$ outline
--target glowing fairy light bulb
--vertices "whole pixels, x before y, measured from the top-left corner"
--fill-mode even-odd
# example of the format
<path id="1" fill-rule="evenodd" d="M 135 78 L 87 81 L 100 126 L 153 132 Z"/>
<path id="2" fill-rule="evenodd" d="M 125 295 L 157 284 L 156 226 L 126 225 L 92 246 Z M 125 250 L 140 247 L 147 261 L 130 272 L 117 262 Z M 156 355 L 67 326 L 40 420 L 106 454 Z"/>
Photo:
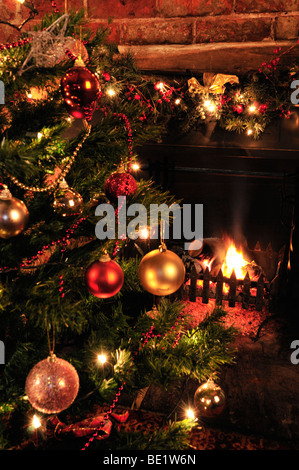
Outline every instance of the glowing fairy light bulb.
<path id="1" fill-rule="evenodd" d="M 251 105 L 250 107 L 249 105 L 249 112 L 251 113 L 255 113 L 257 109 L 255 105 Z"/>
<path id="2" fill-rule="evenodd" d="M 103 365 L 104 364 L 107 362 L 107 356 L 104 354 L 99 354 L 97 357 L 99 363 Z"/>
<path id="3" fill-rule="evenodd" d="M 175 104 L 178 105 L 179 105 L 181 101 L 178 97 L 175 101 Z"/>
<path id="4" fill-rule="evenodd" d="M 158 90 L 162 91 L 164 89 L 165 85 L 162 81 L 155 84 L 155 89 Z"/>
<path id="5" fill-rule="evenodd" d="M 149 232 L 147 228 L 144 228 L 140 230 L 140 238 L 145 239 L 147 239 L 149 235 Z"/>
<path id="6" fill-rule="evenodd" d="M 136 171 L 140 169 L 140 165 L 139 164 L 135 162 L 136 163 L 133 163 L 131 167 L 132 169 L 132 170 Z"/>
<path id="7" fill-rule="evenodd" d="M 250 135 L 248 136 L 252 135 L 253 131 L 252 129 L 248 129 L 247 131 L 247 135 Z"/>
<path id="8" fill-rule="evenodd" d="M 108 96 L 113 97 L 117 94 L 116 93 L 114 89 L 112 88 L 108 88 L 107 92 Z"/>
<path id="9" fill-rule="evenodd" d="M 193 420 L 195 419 L 195 415 L 193 410 L 190 408 L 186 410 L 186 414 L 187 418 Z"/>
<path id="10" fill-rule="evenodd" d="M 36 416 L 38 415 L 34 415 L 32 421 L 32 425 L 34 429 L 38 429 L 41 425 L 41 423 L 38 417 Z"/>
<path id="11" fill-rule="evenodd" d="M 208 111 L 213 112 L 215 111 L 216 107 L 214 103 L 210 100 L 206 100 L 204 103 L 204 106 Z"/>

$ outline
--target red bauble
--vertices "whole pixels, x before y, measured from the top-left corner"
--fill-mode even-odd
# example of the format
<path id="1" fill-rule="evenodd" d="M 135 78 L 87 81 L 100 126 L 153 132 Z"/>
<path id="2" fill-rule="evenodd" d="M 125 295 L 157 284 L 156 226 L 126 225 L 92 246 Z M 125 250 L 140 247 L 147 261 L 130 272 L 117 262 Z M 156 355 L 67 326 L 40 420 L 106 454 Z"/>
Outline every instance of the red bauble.
<path id="1" fill-rule="evenodd" d="M 96 102 L 100 95 L 101 89 L 99 81 L 94 73 L 85 67 L 77 66 L 68 70 L 61 80 L 61 91 L 69 113 L 74 117 L 80 119 L 90 117 L 95 108 Z"/>
<path id="2" fill-rule="evenodd" d="M 120 266 L 114 261 L 110 259 L 109 255 L 104 255 L 97 261 L 91 264 L 87 269 L 85 274 L 85 278 L 88 290 L 92 294 L 96 297 L 104 299 L 109 298 L 115 295 L 119 292 L 123 285 L 124 279 L 124 275 L 122 270 Z"/>
<path id="3" fill-rule="evenodd" d="M 137 189 L 137 183 L 133 176 L 122 168 L 112 174 L 106 181 L 104 189 L 106 195 L 109 200 L 113 202 L 117 202 L 117 197 L 123 196 L 130 197 L 134 195 Z"/>

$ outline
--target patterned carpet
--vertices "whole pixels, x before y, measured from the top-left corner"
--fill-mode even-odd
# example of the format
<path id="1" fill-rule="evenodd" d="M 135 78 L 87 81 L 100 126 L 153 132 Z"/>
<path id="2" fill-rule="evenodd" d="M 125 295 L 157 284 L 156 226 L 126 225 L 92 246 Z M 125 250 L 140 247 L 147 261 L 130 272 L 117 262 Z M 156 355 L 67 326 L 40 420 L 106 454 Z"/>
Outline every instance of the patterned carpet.
<path id="1" fill-rule="evenodd" d="M 196 450 L 291 450 L 288 446 L 274 440 L 267 439 L 261 436 L 243 434 L 239 432 L 230 431 L 197 425 L 191 430 L 189 444 L 191 449 Z M 103 440 L 103 444 L 109 448 L 108 442 L 111 437 L 110 432 L 114 427 L 123 433 L 129 433 L 138 432 L 145 433 L 151 436 L 153 432 L 161 428 L 164 423 L 163 415 L 139 410 L 138 411 L 132 410 L 119 409 L 117 412 L 120 420 L 111 419 L 112 425 L 107 427 L 107 437 Z M 84 426 L 80 423 L 75 423 L 70 426 L 64 424 L 64 430 L 57 437 L 63 447 L 63 442 L 69 437 L 78 444 L 78 436 L 81 441 L 83 434 L 79 435 L 77 430 L 82 431 L 87 422 L 87 428 L 91 425 L 90 432 L 86 437 L 84 441 L 88 441 L 88 437 L 94 433 L 95 415 L 86 420 Z M 106 409 L 104 407 L 97 410 L 96 418 L 104 414 Z M 76 437 L 74 436 L 73 431 L 75 431 Z M 69 433 L 71 427 L 73 430 Z"/>
<path id="2" fill-rule="evenodd" d="M 289 450 L 289 447 L 283 443 L 273 440 L 267 439 L 261 436 L 249 435 L 238 432 L 211 428 L 198 425 L 192 429 L 190 440 L 190 446 L 195 450 Z M 147 412 L 139 412 L 130 411 L 129 417 L 127 421 L 121 425 L 122 430 L 126 430 L 131 433 L 132 430 L 139 431 L 151 432 L 157 429 L 161 425 L 162 417 L 158 415 Z"/>

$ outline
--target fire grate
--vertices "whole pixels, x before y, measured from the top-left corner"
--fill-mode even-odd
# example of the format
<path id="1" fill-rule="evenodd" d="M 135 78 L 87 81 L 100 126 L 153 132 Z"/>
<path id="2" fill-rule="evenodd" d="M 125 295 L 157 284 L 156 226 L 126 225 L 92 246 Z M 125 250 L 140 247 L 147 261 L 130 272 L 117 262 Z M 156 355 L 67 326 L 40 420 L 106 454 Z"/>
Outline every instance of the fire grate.
<path id="1" fill-rule="evenodd" d="M 277 300 L 281 292 L 281 281 L 285 267 L 285 246 L 279 253 L 275 253 L 270 243 L 265 250 L 262 250 L 258 242 L 253 250 L 249 250 L 246 242 L 242 250 L 247 253 L 247 258 L 251 260 L 242 271 L 244 275 L 236 274 L 235 268 L 231 273 L 227 274 L 223 269 L 223 256 L 218 257 L 218 265 L 216 259 L 216 270 L 211 263 L 207 265 L 203 264 L 203 269 L 199 272 L 198 265 L 200 256 L 196 253 L 192 259 L 192 263 L 190 267 L 188 279 L 184 286 L 184 295 L 188 298 L 190 302 L 196 302 L 197 298 L 201 298 L 202 304 L 208 304 L 211 299 L 215 299 L 216 305 L 220 305 L 226 300 L 229 307 L 235 307 L 236 303 L 240 303 L 243 309 L 255 308 L 259 312 L 265 308 L 269 311 L 275 310 Z M 203 245 L 203 249 L 208 247 L 208 251 L 212 251 L 212 257 L 215 257 L 215 253 L 219 253 L 219 244 L 217 239 L 208 239 Z M 215 246 L 218 246 L 215 252 Z"/>
<path id="2" fill-rule="evenodd" d="M 224 277 L 221 268 L 217 276 L 213 276 L 207 267 L 203 273 L 198 274 L 194 266 L 192 266 L 190 279 L 187 286 L 189 301 L 196 302 L 197 297 L 201 297 L 203 304 L 208 304 L 210 299 L 215 299 L 216 305 L 221 305 L 223 301 L 227 300 L 229 307 L 235 307 L 237 301 L 242 303 L 242 308 L 247 309 L 251 306 L 255 307 L 257 311 L 262 311 L 263 307 L 269 305 L 269 301 L 270 285 L 263 274 L 260 275 L 257 281 L 251 281 L 248 272 L 242 280 L 237 279 L 234 270 L 230 278 Z"/>

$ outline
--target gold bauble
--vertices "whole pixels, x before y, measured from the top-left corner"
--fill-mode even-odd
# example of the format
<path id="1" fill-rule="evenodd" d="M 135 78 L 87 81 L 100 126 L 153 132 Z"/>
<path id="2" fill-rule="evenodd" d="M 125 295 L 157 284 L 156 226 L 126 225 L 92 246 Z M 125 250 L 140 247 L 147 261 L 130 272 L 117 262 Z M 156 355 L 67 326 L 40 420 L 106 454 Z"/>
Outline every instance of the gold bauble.
<path id="1" fill-rule="evenodd" d="M 214 420 L 222 415 L 226 407 L 226 397 L 224 391 L 210 378 L 206 383 L 202 384 L 196 391 L 194 397 L 194 404 L 196 412 L 198 419 L 205 420 Z"/>
<path id="2" fill-rule="evenodd" d="M 144 289 L 152 294 L 159 296 L 167 296 L 177 291 L 183 283 L 185 279 L 185 267 L 181 259 L 174 253 L 166 249 L 165 245 L 161 245 L 159 249 L 151 251 L 142 258 L 139 267 L 139 280 Z"/>
<path id="3" fill-rule="evenodd" d="M 6 188 L 1 191 L 0 196 L 0 238 L 7 239 L 16 236 L 22 232 L 26 226 L 28 222 L 29 214 L 28 210 L 24 202 L 12 196 L 8 188 Z"/>
<path id="4" fill-rule="evenodd" d="M 83 209 L 83 199 L 79 193 L 73 189 L 69 188 L 64 179 L 60 184 L 58 189 L 55 193 L 55 196 L 53 205 L 54 211 L 58 214 L 63 217 L 69 217 L 77 215 L 82 213 Z"/>

